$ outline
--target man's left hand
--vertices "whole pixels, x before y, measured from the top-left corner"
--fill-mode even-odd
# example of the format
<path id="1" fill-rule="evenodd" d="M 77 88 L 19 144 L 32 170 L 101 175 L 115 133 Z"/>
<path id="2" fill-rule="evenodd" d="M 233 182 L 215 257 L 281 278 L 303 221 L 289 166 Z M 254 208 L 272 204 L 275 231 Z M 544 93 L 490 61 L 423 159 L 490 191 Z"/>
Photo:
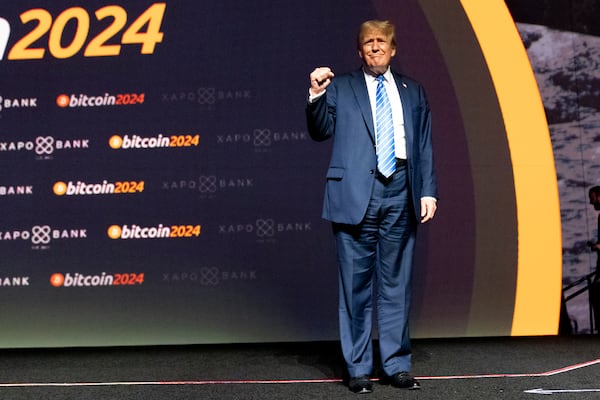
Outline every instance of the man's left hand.
<path id="1" fill-rule="evenodd" d="M 425 223 L 433 219 L 437 208 L 437 203 L 436 199 L 430 198 L 421 198 L 421 223 Z"/>

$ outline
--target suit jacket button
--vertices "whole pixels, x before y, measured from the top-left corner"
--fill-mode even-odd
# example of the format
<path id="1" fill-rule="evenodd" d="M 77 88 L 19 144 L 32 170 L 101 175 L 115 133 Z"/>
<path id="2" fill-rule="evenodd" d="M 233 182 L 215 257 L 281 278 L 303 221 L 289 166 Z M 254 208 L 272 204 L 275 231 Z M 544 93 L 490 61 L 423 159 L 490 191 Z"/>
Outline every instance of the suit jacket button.
<path id="1" fill-rule="evenodd" d="M 374 174 L 374 170 L 372 168 L 369 172 L 370 174 Z"/>

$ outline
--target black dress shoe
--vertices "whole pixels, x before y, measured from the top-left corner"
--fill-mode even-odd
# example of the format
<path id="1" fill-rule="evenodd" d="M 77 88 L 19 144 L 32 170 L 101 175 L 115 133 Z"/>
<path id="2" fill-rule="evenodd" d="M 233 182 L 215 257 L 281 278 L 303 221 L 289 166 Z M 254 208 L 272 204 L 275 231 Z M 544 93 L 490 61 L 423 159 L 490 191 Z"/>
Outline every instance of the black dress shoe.
<path id="1" fill-rule="evenodd" d="M 360 394 L 368 393 L 372 393 L 372 383 L 368 376 L 361 376 L 355 377 L 349 379 L 349 388 L 352 392 Z"/>
<path id="2" fill-rule="evenodd" d="M 400 372 L 388 377 L 389 383 L 393 386 L 399 388 L 404 388 L 412 390 L 416 389 L 420 389 L 420 383 L 411 375 L 407 372 Z"/>

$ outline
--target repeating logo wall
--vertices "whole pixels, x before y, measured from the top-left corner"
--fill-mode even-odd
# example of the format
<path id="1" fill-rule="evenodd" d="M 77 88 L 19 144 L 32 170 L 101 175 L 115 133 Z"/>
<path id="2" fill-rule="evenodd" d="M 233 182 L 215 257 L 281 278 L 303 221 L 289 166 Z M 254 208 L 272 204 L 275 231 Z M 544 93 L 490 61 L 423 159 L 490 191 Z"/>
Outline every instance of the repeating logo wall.
<path id="1" fill-rule="evenodd" d="M 0 347 L 23 347 L 320 340 L 337 340 L 337 274 L 331 226 L 320 218 L 330 145 L 313 143 L 307 131 L 304 112 L 310 70 L 319 65 L 329 64 L 339 73 L 356 69 L 360 63 L 353 46 L 357 20 L 372 18 L 392 19 L 398 29 L 400 59 L 393 65 L 425 83 L 434 115 L 434 138 L 442 199 L 436 224 L 422 229 L 415 279 L 414 336 L 465 336 L 479 334 L 510 334 L 515 303 L 517 235 L 510 153 L 488 70 L 459 1 L 435 2 L 445 20 L 426 14 L 433 2 L 408 0 L 399 4 L 382 0 L 354 2 L 335 0 L 336 19 L 326 18 L 321 1 L 279 2 L 264 0 L 90 1 L 77 4 L 26 1 L 5 2 L 0 13 L 0 247 L 0 300 L 4 330 L 0 330 Z M 466 95 L 449 72 L 433 28 L 451 25 L 451 42 L 470 49 L 478 62 L 466 64 L 479 90 Z M 505 204 L 502 230 L 477 220 L 483 200 Z M 480 130 L 476 146 L 461 116 L 476 115 L 485 115 L 486 129 Z M 501 256 L 486 259 L 481 250 L 492 236 L 507 248 Z M 471 301 L 486 292 L 490 280 L 499 285 L 492 304 L 474 306 Z M 485 172 L 474 173 L 473 156 L 484 150 L 500 157 L 485 157 Z M 498 198 L 483 199 L 488 188 L 476 186 L 491 176 Z M 39 325 L 32 329 L 21 317 L 24 312 Z M 463 109 L 467 99 L 475 99 L 473 108 Z M 17 302 L 13 293 L 23 290 Z"/>

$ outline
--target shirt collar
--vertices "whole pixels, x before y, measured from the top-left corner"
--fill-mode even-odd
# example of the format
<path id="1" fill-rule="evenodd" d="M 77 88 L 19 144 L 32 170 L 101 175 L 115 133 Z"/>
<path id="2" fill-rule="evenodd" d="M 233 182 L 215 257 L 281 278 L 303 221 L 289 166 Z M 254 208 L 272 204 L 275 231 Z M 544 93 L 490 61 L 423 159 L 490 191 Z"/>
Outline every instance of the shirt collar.
<path id="1" fill-rule="evenodd" d="M 384 80 L 389 83 L 393 82 L 393 76 L 391 71 L 391 67 L 388 66 L 387 70 L 386 71 L 383 75 L 384 76 Z M 376 77 L 372 75 L 365 71 L 363 67 L 363 72 L 365 76 L 365 78 L 371 81 L 376 81 Z"/>

